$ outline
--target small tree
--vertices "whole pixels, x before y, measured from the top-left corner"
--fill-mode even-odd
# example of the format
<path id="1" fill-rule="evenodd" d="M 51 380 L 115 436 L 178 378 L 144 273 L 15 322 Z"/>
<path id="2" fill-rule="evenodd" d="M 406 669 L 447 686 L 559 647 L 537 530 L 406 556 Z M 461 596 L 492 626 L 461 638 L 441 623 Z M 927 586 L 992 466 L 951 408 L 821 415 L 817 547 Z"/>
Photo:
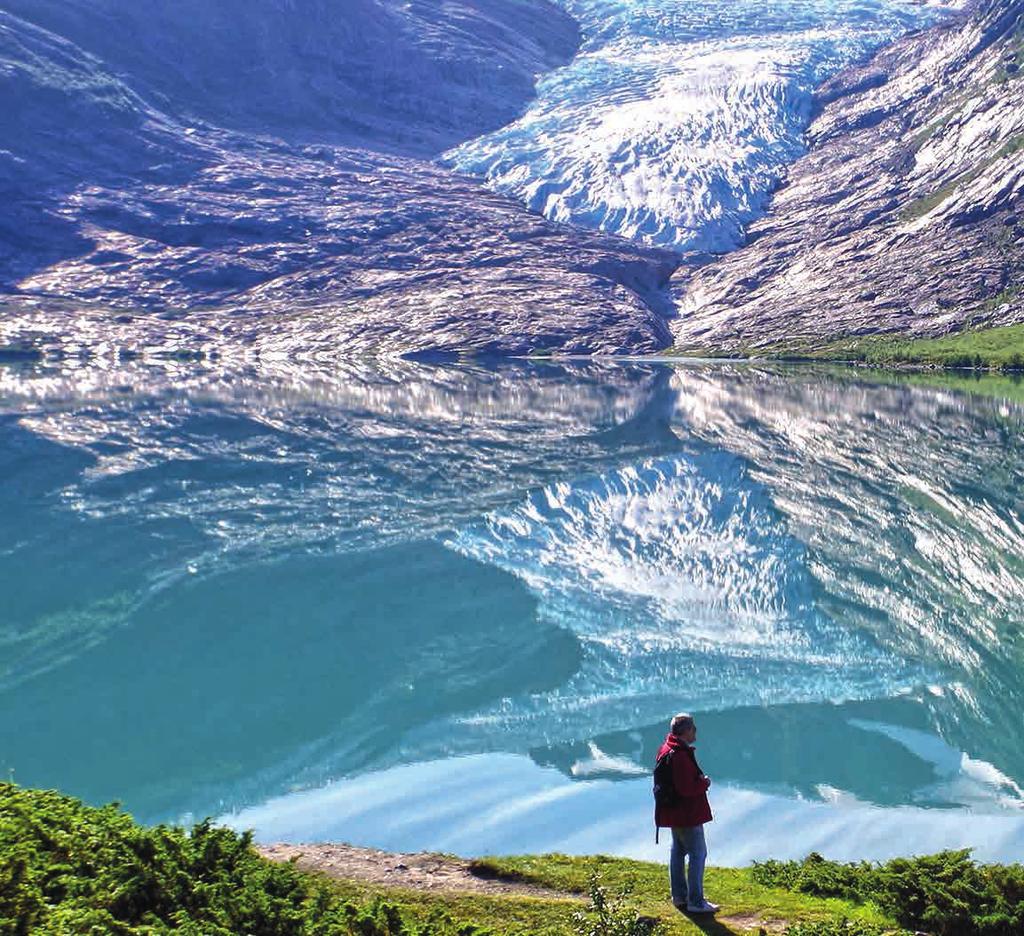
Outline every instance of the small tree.
<path id="1" fill-rule="evenodd" d="M 601 884 L 599 874 L 595 871 L 590 878 L 589 885 L 590 905 L 587 909 L 574 911 L 571 918 L 571 932 L 576 936 L 655 936 L 663 930 L 660 922 L 654 918 L 640 914 L 636 908 L 627 904 L 633 889 L 626 884 L 613 894 Z"/>

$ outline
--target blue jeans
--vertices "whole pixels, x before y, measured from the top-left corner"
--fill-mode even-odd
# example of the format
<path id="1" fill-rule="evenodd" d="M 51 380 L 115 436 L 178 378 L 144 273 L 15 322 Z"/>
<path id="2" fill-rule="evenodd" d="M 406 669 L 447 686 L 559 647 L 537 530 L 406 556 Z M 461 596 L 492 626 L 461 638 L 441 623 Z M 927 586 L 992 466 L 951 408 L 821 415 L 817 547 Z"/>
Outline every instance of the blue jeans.
<path id="1" fill-rule="evenodd" d="M 672 845 L 669 865 L 672 902 L 677 905 L 701 905 L 704 901 L 703 878 L 707 853 L 703 825 L 689 827 L 672 827 Z M 684 859 L 689 858 L 689 870 L 684 873 Z"/>

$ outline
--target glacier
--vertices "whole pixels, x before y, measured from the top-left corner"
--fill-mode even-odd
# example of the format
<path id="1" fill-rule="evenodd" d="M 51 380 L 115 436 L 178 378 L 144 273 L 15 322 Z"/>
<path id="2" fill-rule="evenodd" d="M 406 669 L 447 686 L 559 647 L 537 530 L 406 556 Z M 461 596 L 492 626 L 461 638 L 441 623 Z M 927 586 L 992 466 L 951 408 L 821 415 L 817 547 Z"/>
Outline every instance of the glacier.
<path id="1" fill-rule="evenodd" d="M 885 0 L 790 0 L 769 4 L 753 0 L 561 0 L 563 6 L 583 25 L 583 47 L 572 63 L 543 78 L 528 112 L 508 126 L 453 148 L 442 158 L 445 164 L 485 180 L 494 190 L 511 195 L 549 218 L 676 249 L 720 253 L 741 245 L 745 225 L 762 215 L 788 164 L 805 152 L 803 134 L 811 116 L 814 90 L 826 78 L 911 29 L 926 26 L 959 5 Z"/>

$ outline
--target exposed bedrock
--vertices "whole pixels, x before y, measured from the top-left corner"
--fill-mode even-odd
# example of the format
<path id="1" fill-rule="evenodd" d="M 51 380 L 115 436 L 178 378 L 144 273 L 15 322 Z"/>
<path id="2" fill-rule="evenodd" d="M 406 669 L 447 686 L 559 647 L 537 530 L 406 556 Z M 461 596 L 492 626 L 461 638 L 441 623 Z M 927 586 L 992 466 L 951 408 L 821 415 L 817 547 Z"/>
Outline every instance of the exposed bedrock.
<path id="1" fill-rule="evenodd" d="M 548 348 L 581 353 L 660 349 L 671 340 L 664 316 L 653 310 L 677 263 L 675 255 L 556 225 L 441 168 L 397 157 L 328 148 L 305 152 L 265 147 L 256 150 L 214 149 L 214 161 L 182 185 L 137 185 L 128 192 L 112 186 L 91 186 L 78 192 L 62 213 L 92 240 L 86 251 L 21 279 L 20 291 L 49 298 L 8 300 L 0 318 L 0 346 L 69 354 L 92 349 L 139 353 L 328 355 L 356 351 L 524 354 Z M 71 296 L 92 305 L 50 298 Z"/>
<path id="2" fill-rule="evenodd" d="M 21 350 L 77 353 L 96 350 L 188 354 L 247 352 L 310 355 L 361 351 L 517 354 L 553 350 L 582 353 L 656 350 L 671 342 L 664 315 L 675 255 L 553 224 L 451 172 L 414 158 L 379 151 L 413 139 L 389 132 L 420 133 L 415 150 L 440 126 L 431 109 L 390 86 L 387 106 L 377 101 L 380 75 L 366 71 L 366 94 L 342 84 L 323 91 L 380 119 L 352 130 L 361 148 L 300 142 L 317 128 L 302 123 L 301 107 L 288 126 L 271 112 L 306 94 L 303 85 L 279 90 L 276 97 L 241 92 L 233 58 L 259 54 L 266 68 L 293 69 L 286 41 L 271 37 L 280 19 L 295 18 L 291 5 L 267 2 L 247 11 L 240 34 L 227 42 L 220 65 L 210 45 L 190 49 L 186 3 L 178 13 L 153 11 L 156 26 L 134 8 L 126 15 L 149 55 L 109 40 L 100 27 L 121 5 L 107 0 L 94 17 L 69 4 L 30 4 L 34 19 L 64 28 L 113 60 L 107 61 L 49 29 L 0 11 L 0 91 L 14 104 L 0 113 L 4 150 L 0 151 L 0 288 L 10 295 L 0 318 L 1 345 Z M 508 0 L 487 0 L 435 6 L 363 0 L 338 19 L 349 46 L 369 55 L 388 16 L 409 21 L 386 32 L 391 51 L 376 66 L 397 68 L 424 101 L 431 97 L 466 136 L 505 116 L 476 108 L 474 94 L 501 97 L 506 107 L 520 106 L 530 88 L 515 96 L 490 72 L 512 55 L 522 75 L 552 64 L 572 49 L 575 35 L 560 12 L 542 29 L 543 2 L 524 11 Z M 216 120 L 231 94 L 267 112 L 239 110 L 228 123 L 258 122 L 281 138 L 258 137 L 188 119 Z M 301 82 L 316 81 L 322 61 L 304 62 Z M 194 89 L 174 77 L 195 58 Z M 433 76 L 416 71 L 425 56 L 441 71 Z M 396 108 L 417 110 L 406 124 Z M 512 20 L 527 32 L 511 34 Z"/>
<path id="3" fill-rule="evenodd" d="M 793 165 L 766 218 L 749 226 L 746 246 L 676 283 L 681 315 L 673 325 L 677 347 L 690 350 L 745 351 L 767 348 L 804 347 L 843 337 L 884 331 L 928 337 L 970 327 L 1024 322 L 1024 107 L 1024 4 L 1018 0 L 990 0 L 975 8 L 973 15 L 900 41 L 864 66 L 844 72 L 819 90 L 817 116 L 809 129 L 810 153 Z"/>

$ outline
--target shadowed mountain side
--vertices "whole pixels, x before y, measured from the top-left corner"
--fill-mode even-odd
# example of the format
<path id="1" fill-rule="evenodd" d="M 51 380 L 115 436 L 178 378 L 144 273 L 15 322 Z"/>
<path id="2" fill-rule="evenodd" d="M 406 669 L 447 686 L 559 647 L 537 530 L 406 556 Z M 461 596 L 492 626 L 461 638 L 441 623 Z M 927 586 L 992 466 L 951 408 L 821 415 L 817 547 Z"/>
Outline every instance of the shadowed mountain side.
<path id="1" fill-rule="evenodd" d="M 865 66 L 842 73 L 818 92 L 820 114 L 809 129 L 810 154 L 793 165 L 766 218 L 749 226 L 747 246 L 678 281 L 681 317 L 674 323 L 675 344 L 683 350 L 747 351 L 813 348 L 831 339 L 882 331 L 929 337 L 973 326 L 1006 325 L 1023 321 L 1024 226 L 1018 223 L 1024 201 L 1024 109 L 1020 105 L 1024 59 L 1024 4 L 1017 0 L 986 0 L 970 20 L 933 29 L 896 43 Z"/>
<path id="2" fill-rule="evenodd" d="M 434 543 L 416 542 L 379 552 L 321 558 L 294 556 L 183 583 L 155 594 L 121 621 L 115 640 L 17 688 L 17 705 L 10 695 L 0 697 L 3 763 L 24 783 L 73 789 L 93 802 L 108 799 L 115 790 L 132 789 L 132 809 L 150 818 L 175 818 L 188 809 L 233 808 L 287 790 L 292 783 L 317 783 L 335 770 L 356 771 L 364 760 L 397 757 L 395 741 L 437 710 L 456 712 L 491 702 L 512 691 L 553 688 L 568 676 L 578 655 L 570 635 L 535 620 L 535 602 L 514 578 L 461 557 Z"/>
<path id="3" fill-rule="evenodd" d="M 68 353 L 123 351 L 187 355 L 245 353 L 307 356 L 364 352 L 526 354 L 536 351 L 656 351 L 671 341 L 665 320 L 671 306 L 666 287 L 678 260 L 671 254 L 553 224 L 449 171 L 416 160 L 324 145 L 302 146 L 184 124 L 147 104 L 119 73 L 67 40 L 0 11 L 0 85 L 16 102 L 0 116 L 7 148 L 0 152 L 0 188 L 6 200 L 0 235 L 0 292 L 46 298 L 44 303 L 10 301 L 3 307 L 0 347 Z"/>
<path id="4" fill-rule="evenodd" d="M 131 82 L 133 88 L 176 118 L 299 141 L 338 143 L 417 155 L 435 155 L 452 145 L 513 120 L 533 94 L 535 76 L 570 60 L 580 39 L 574 19 L 547 0 L 457 0 L 441 3 L 430 0 L 217 0 L 175 0 L 4 0 L 3 8 L 74 43 Z"/>
<path id="5" fill-rule="evenodd" d="M 0 9 L 0 139 L 0 196 L 4 202 L 0 218 L 0 292 L 28 272 L 90 249 L 91 238 L 59 210 L 62 201 L 80 186 L 103 181 L 115 187 L 140 179 L 163 183 L 184 181 L 203 163 L 202 151 L 181 141 L 181 128 L 152 108 L 104 64 L 65 39 L 19 19 Z"/>

